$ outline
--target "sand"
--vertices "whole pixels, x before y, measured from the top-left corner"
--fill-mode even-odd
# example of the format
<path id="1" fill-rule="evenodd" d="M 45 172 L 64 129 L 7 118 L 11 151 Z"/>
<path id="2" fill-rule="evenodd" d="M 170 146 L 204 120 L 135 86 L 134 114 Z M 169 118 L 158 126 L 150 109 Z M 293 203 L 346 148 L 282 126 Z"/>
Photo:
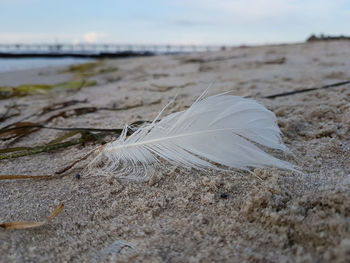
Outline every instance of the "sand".
<path id="1" fill-rule="evenodd" d="M 275 156 L 300 166 L 303 174 L 269 168 L 252 170 L 255 175 L 240 171 L 225 172 L 186 170 L 170 165 L 153 173 L 148 182 L 122 181 L 113 176 L 89 176 L 80 172 L 87 162 L 79 164 L 64 177 L 50 180 L 0 181 L 0 221 L 44 220 L 53 206 L 63 202 L 65 207 L 62 213 L 50 223 L 38 228 L 23 230 L 0 230 L 0 262 L 7 262 L 267 262 L 350 262 L 350 84 L 336 87 L 272 99 L 263 99 L 267 95 L 350 80 L 350 41 L 332 41 L 300 44 L 235 48 L 217 52 L 186 55 L 137 58 L 103 61 L 105 65 L 118 67 L 118 71 L 98 75 L 90 78 L 97 81 L 97 86 L 84 88 L 77 92 L 63 91 L 42 95 L 35 95 L 0 101 L 0 112 L 4 112 L 6 105 L 18 104 L 22 114 L 2 122 L 1 127 L 34 113 L 52 103 L 75 99 L 87 99 L 87 103 L 72 105 L 72 109 L 83 106 L 134 106 L 129 109 L 117 111 L 100 111 L 79 116 L 57 118 L 47 125 L 65 127 L 83 127 L 116 128 L 138 120 L 152 120 L 167 102 L 176 96 L 178 100 L 168 109 L 167 113 L 185 109 L 214 81 L 210 94 L 231 90 L 233 95 L 251 96 L 275 113 L 285 142 L 293 154 L 273 152 Z M 97 145 L 92 143 L 46 153 L 0 161 L 1 174 L 51 174 L 85 154 Z M 41 69 L 34 79 L 33 72 L 0 73 L 0 85 L 31 83 L 59 82 L 71 78 L 48 69 Z M 64 133 L 59 131 L 42 130 L 28 136 L 10 147 L 39 145 Z M 36 122 L 48 118 L 53 112 L 40 117 L 32 117 L 27 120 Z M 1 148 L 8 147 L 8 142 L 1 142 Z M 2 83 L 4 75 L 13 76 Z M 76 178 L 76 173 L 81 173 L 81 179 Z"/>

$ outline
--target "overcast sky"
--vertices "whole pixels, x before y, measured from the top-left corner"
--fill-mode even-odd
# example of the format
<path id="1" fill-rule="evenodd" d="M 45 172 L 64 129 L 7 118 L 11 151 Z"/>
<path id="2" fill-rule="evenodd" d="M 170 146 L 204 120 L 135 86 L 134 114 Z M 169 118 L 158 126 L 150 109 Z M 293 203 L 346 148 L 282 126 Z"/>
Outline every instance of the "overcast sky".
<path id="1" fill-rule="evenodd" d="M 312 33 L 322 33 L 335 35 L 340 34 L 350 35 L 350 0 L 143 0 L 56 0 L 0 0 L 0 43 L 53 43 L 57 42 L 74 43 L 82 42 L 99 43 L 163 44 L 223 44 L 227 45 L 302 42 Z"/>

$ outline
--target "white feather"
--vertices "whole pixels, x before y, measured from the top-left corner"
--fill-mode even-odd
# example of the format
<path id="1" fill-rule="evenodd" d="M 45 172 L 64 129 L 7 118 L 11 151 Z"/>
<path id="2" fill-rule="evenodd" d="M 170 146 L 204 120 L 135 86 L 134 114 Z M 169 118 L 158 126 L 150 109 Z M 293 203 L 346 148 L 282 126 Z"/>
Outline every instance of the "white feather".
<path id="1" fill-rule="evenodd" d="M 152 123 L 138 129 L 130 137 L 126 136 L 128 127 L 125 127 L 119 139 L 106 145 L 101 153 L 105 160 L 104 165 L 108 172 L 113 172 L 121 176 L 129 175 L 133 176 L 146 175 L 149 170 L 149 166 L 159 162 L 159 158 L 165 160 L 172 164 L 186 168 L 206 169 L 211 168 L 219 169 L 226 168 L 248 169 L 252 167 L 275 167 L 285 169 L 295 170 L 296 167 L 285 161 L 280 160 L 263 151 L 256 145 L 260 145 L 284 151 L 288 150 L 281 141 L 280 131 L 277 125 L 275 114 L 254 100 L 222 94 L 204 98 L 200 97 L 191 107 L 184 111 L 171 114 L 157 122 L 160 113 Z"/>

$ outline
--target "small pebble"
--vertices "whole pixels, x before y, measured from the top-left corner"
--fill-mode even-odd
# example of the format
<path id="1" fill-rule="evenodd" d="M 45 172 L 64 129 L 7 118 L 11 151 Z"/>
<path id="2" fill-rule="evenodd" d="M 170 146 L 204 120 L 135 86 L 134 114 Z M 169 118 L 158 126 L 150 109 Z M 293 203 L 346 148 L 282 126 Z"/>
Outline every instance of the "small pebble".
<path id="1" fill-rule="evenodd" d="M 229 198 L 227 197 L 229 196 L 225 193 L 222 193 L 220 196 L 220 198 L 225 199 Z"/>

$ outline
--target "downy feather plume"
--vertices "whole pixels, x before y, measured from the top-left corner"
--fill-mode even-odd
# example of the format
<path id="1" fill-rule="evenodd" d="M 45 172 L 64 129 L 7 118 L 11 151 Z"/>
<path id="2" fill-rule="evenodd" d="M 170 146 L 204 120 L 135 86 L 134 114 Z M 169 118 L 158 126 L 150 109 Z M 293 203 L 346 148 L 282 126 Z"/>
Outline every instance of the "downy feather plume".
<path id="1" fill-rule="evenodd" d="M 286 147 L 281 141 L 280 131 L 277 125 L 275 114 L 254 100 L 225 94 L 216 95 L 205 98 L 203 93 L 187 110 L 171 114 L 159 120 L 162 111 L 153 122 L 136 130 L 131 136 L 127 136 L 128 127 L 126 126 L 118 139 L 105 145 L 98 155 L 104 159 L 103 167 L 107 173 L 114 173 L 118 176 L 138 177 L 147 175 L 151 167 L 162 159 L 174 165 L 185 168 L 208 169 L 226 169 L 233 168 L 247 170 L 253 167 L 275 167 L 284 169 L 295 170 L 295 166 L 285 161 L 278 159 L 263 151 L 259 146 L 265 146 L 269 148 L 287 151 Z"/>

